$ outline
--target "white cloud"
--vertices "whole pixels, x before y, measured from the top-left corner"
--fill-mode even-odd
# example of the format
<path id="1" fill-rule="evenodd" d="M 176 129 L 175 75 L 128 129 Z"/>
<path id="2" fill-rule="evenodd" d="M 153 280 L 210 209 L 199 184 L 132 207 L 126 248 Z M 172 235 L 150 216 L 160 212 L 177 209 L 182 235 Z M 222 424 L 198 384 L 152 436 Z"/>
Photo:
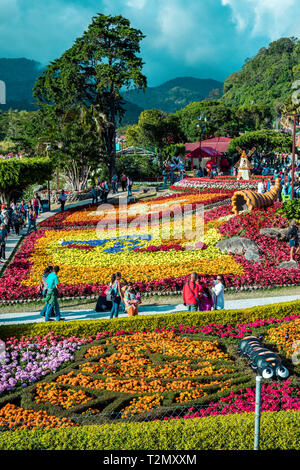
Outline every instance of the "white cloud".
<path id="1" fill-rule="evenodd" d="M 254 55 L 263 46 L 267 46 L 269 41 L 285 36 L 300 36 L 300 23 L 297 17 L 297 4 L 300 0 L 63 0 L 52 0 L 48 2 L 39 0 L 0 0 L 0 57 L 25 57 L 39 60 L 44 64 L 62 54 L 65 49 L 71 47 L 76 37 L 80 36 L 97 13 L 116 15 L 122 15 L 130 20 L 132 26 L 141 30 L 146 36 L 141 45 L 141 55 L 146 64 L 144 68 L 145 73 L 157 84 L 162 81 L 161 77 L 166 78 L 188 74 L 222 79 L 241 66 L 245 57 Z"/>
<path id="2" fill-rule="evenodd" d="M 126 4 L 127 4 L 128 7 L 140 10 L 144 9 L 144 8 L 146 4 L 147 0 L 127 0 Z"/>
<path id="3" fill-rule="evenodd" d="M 236 25 L 238 31 L 241 32 L 249 31 L 250 36 L 268 36 L 272 41 L 284 36 L 299 36 L 300 30 L 299 21 L 294 20 L 297 16 L 297 11 L 299 17 L 299 0 L 269 0 L 265 1 L 259 0 L 221 0 L 222 6 L 229 6 L 232 11 L 232 20 Z"/>

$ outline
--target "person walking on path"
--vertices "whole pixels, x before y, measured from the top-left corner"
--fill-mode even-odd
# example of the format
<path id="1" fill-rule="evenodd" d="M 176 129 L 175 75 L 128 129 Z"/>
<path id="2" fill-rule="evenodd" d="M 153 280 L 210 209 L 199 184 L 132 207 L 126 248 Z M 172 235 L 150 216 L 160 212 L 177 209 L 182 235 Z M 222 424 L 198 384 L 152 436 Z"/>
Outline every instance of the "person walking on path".
<path id="1" fill-rule="evenodd" d="M 98 201 L 98 195 L 97 190 L 94 185 L 91 190 L 92 202 L 92 204 L 96 203 L 97 205 Z"/>
<path id="2" fill-rule="evenodd" d="M 213 285 L 212 289 L 213 295 L 213 309 L 215 310 L 219 310 L 224 309 L 224 295 L 225 283 L 223 275 L 218 275 L 216 279 L 217 280 L 213 280 Z"/>
<path id="3" fill-rule="evenodd" d="M 59 280 L 57 275 L 59 271 L 59 267 L 54 265 L 53 272 L 49 273 L 46 280 L 47 288 L 47 293 L 45 298 L 47 305 L 45 316 L 45 321 L 50 321 L 51 308 L 54 308 L 56 321 L 62 321 L 65 319 L 60 316 L 60 310 L 58 302 L 58 292 L 57 287 L 59 283 Z"/>
<path id="4" fill-rule="evenodd" d="M 22 218 L 18 210 L 16 209 L 15 209 L 12 215 L 12 222 L 16 235 L 19 236 L 20 231 L 20 227 L 22 224 Z"/>
<path id="5" fill-rule="evenodd" d="M 28 222 L 28 227 L 26 235 L 29 235 L 29 232 L 30 234 L 32 227 L 36 233 L 37 230 L 36 223 L 36 218 L 37 218 L 35 213 L 33 209 L 31 209 L 33 208 L 29 209 L 28 218 L 29 224 Z"/>
<path id="6" fill-rule="evenodd" d="M 185 306 L 187 306 L 189 311 L 196 311 L 198 308 L 202 295 L 203 288 L 202 287 L 199 283 L 197 273 L 192 273 L 190 279 L 184 284 L 183 291 L 183 302 Z"/>
<path id="7" fill-rule="evenodd" d="M 5 228 L 8 234 L 10 233 L 10 229 L 9 216 L 8 212 L 6 208 L 6 206 L 5 205 L 1 212 L 1 223 L 5 225 Z"/>
<path id="8" fill-rule="evenodd" d="M 28 208 L 24 201 L 25 200 L 22 200 L 18 208 L 20 214 L 22 218 L 22 226 L 26 226 L 27 214 L 27 210 Z"/>
<path id="9" fill-rule="evenodd" d="M 6 242 L 8 234 L 6 228 L 4 224 L 2 224 L 0 228 L 0 261 L 1 263 L 5 262 L 6 259 L 5 256 Z"/>
<path id="10" fill-rule="evenodd" d="M 106 180 L 105 180 L 102 186 L 102 199 L 103 203 L 107 203 L 107 200 L 109 192 L 109 187 Z"/>
<path id="11" fill-rule="evenodd" d="M 295 254 L 298 254 L 299 248 L 299 230 L 297 224 L 295 220 L 292 220 L 290 226 L 290 227 L 287 233 L 287 237 L 289 241 L 290 251 L 290 259 L 291 261 L 295 260 Z"/>
<path id="12" fill-rule="evenodd" d="M 112 273 L 111 280 L 111 281 L 109 285 L 98 297 L 95 309 L 96 312 L 102 312 L 107 310 L 111 310 L 112 304 L 111 293 L 112 287 L 115 281 L 117 275 L 113 274 Z"/>
<path id="13" fill-rule="evenodd" d="M 131 196 L 132 196 L 132 189 L 133 183 L 132 179 L 128 177 L 127 180 L 128 193 L 128 197 Z"/>
<path id="14" fill-rule="evenodd" d="M 121 181 L 122 191 L 124 192 L 126 190 L 127 184 L 127 176 L 123 173 L 121 176 Z"/>
<path id="15" fill-rule="evenodd" d="M 51 266 L 49 266 L 45 268 L 45 269 L 41 279 L 41 285 L 42 295 L 45 300 L 47 293 L 47 278 L 49 274 L 53 271 L 53 267 Z M 47 308 L 47 304 L 45 302 L 45 305 L 42 310 L 40 314 L 41 316 L 45 316 Z M 52 307 L 51 310 L 52 312 Z"/>
<path id="16" fill-rule="evenodd" d="M 35 193 L 35 195 L 33 199 L 32 200 L 32 204 L 34 211 L 36 215 L 36 219 L 38 217 L 40 206 L 41 205 L 39 195 L 38 197 L 38 193 Z"/>
<path id="17" fill-rule="evenodd" d="M 112 178 L 112 187 L 113 193 L 117 193 L 118 191 L 118 177 L 116 173 L 115 173 Z"/>
<path id="18" fill-rule="evenodd" d="M 59 197 L 59 201 L 61 205 L 61 210 L 63 213 L 65 205 L 65 204 L 67 197 L 64 190 L 62 188 L 62 190 Z"/>
<path id="19" fill-rule="evenodd" d="M 121 282 L 121 273 L 117 272 L 119 273 L 116 273 L 116 278 L 112 286 L 111 292 L 112 308 L 110 314 L 110 319 L 118 317 L 120 304 L 123 299 L 123 295 L 122 294 L 120 280 Z"/>

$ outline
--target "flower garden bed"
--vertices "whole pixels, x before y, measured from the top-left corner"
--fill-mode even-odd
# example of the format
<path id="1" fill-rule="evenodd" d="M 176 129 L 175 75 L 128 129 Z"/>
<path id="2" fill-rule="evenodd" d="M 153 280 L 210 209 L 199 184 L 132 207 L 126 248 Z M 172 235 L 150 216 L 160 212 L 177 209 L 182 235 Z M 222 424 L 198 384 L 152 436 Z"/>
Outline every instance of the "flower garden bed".
<path id="1" fill-rule="evenodd" d="M 141 214 L 147 215 L 148 220 L 152 219 L 150 215 L 155 213 L 156 217 L 161 218 L 164 214 L 168 212 L 170 206 L 178 204 L 182 206 L 185 204 L 191 204 L 190 210 L 195 209 L 196 204 L 211 205 L 229 198 L 233 195 L 233 191 L 208 190 L 207 191 L 195 194 L 188 193 L 184 194 L 177 193 L 170 195 L 157 197 L 151 200 L 138 202 L 139 210 Z M 93 204 L 87 204 L 83 206 L 71 208 L 63 212 L 58 213 L 43 221 L 39 225 L 40 227 L 47 228 L 82 227 L 88 227 L 97 226 L 105 209 L 105 205 Z M 137 206 L 135 203 L 125 204 L 126 198 L 121 198 L 123 206 L 121 209 L 115 206 L 115 210 L 110 213 L 115 216 L 117 222 L 131 222 L 135 216 L 135 209 Z"/>
<path id="2" fill-rule="evenodd" d="M 264 412 L 295 412 L 300 410 L 299 365 L 291 366 L 291 355 L 300 330 L 299 315 L 282 316 L 283 310 L 275 316 L 242 324 L 236 319 L 231 323 L 194 324 L 198 314 L 186 314 L 190 322 L 173 327 L 151 328 L 138 330 L 132 329 L 133 323 L 130 319 L 123 320 L 131 329 L 127 331 L 111 331 L 99 328 L 100 322 L 78 322 L 76 336 L 70 331 L 63 335 L 50 332 L 44 336 L 12 337 L 6 339 L 6 362 L 0 366 L 0 429 L 9 435 L 9 430 L 21 429 L 82 428 L 87 424 L 97 424 L 106 427 L 106 423 L 150 421 L 182 418 L 192 422 L 196 418 L 217 417 L 217 415 L 251 413 L 254 409 L 254 395 L 255 375 L 251 370 L 247 361 L 237 356 L 237 344 L 244 335 L 263 333 L 265 344 L 275 351 L 279 350 L 280 357 L 292 374 L 288 381 L 264 382 L 262 392 Z M 22 331 L 22 326 L 14 325 L 15 332 Z M 213 432 L 218 424 L 217 420 L 211 424 Z M 7 442 L 0 431 L 0 442 Z M 139 319 L 141 325 L 145 321 L 147 327 L 147 319 Z M 231 311 L 228 315 L 234 320 L 235 316 Z M 175 314 L 169 318 L 175 320 Z"/>
<path id="3" fill-rule="evenodd" d="M 207 177 L 195 178 L 186 178 L 182 180 L 175 183 L 170 188 L 174 190 L 186 191 L 201 191 L 216 190 L 235 191 L 245 189 L 257 189 L 258 181 L 268 179 L 271 177 L 263 177 L 253 178 L 250 180 L 241 180 L 237 181 L 236 177 L 224 177 L 217 177 L 213 179 Z"/>
<path id="4" fill-rule="evenodd" d="M 151 294 L 160 292 L 165 293 L 180 292 L 187 277 L 192 270 L 198 272 L 205 283 L 218 274 L 224 274 L 227 288 L 239 289 L 250 288 L 265 288 L 278 285 L 298 285 L 300 281 L 300 271 L 296 269 L 278 269 L 279 262 L 289 260 L 289 247 L 287 243 L 270 239 L 259 234 L 260 229 L 266 227 L 286 227 L 288 223 L 287 219 L 277 214 L 280 203 L 276 203 L 270 208 L 233 216 L 230 204 L 204 211 L 204 237 L 198 245 L 191 242 L 186 230 L 201 230 L 197 226 L 196 206 L 203 202 L 201 194 L 175 195 L 157 198 L 146 203 L 128 205 L 129 219 L 125 225 L 122 209 L 111 208 L 97 227 L 88 224 L 95 224 L 99 217 L 95 211 L 96 206 L 70 210 L 67 215 L 57 214 L 47 222 L 49 227 L 42 228 L 26 237 L 2 276 L 0 290 L 0 301 L 18 301 L 40 298 L 40 282 L 42 273 L 47 265 L 60 265 L 60 295 L 65 298 L 92 296 L 98 296 L 106 287 L 113 272 L 120 271 L 127 280 L 133 282 L 142 292 Z M 220 239 L 234 236 L 247 237 L 256 242 L 262 251 L 261 259 L 257 262 L 248 261 L 241 255 L 233 255 L 222 252 L 215 246 Z M 181 219 L 171 215 L 171 219 L 166 216 L 170 211 L 170 204 L 177 207 L 183 214 L 183 208 L 187 209 L 183 225 Z M 65 227 L 59 229 L 56 225 L 67 223 Z M 136 210 L 140 211 L 136 219 L 133 214 Z M 75 225 L 68 227 L 68 223 Z"/>

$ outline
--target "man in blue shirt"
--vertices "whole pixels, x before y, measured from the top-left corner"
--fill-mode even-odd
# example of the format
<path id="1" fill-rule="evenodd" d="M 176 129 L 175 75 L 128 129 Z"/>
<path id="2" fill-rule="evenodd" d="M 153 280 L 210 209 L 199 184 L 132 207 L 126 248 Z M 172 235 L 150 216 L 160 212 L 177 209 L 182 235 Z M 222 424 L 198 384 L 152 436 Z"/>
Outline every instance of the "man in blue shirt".
<path id="1" fill-rule="evenodd" d="M 59 280 L 57 275 L 59 271 L 59 267 L 54 265 L 53 271 L 48 275 L 46 280 L 47 288 L 46 300 L 47 306 L 45 317 L 45 321 L 49 321 L 52 307 L 55 311 L 56 321 L 61 321 L 65 318 L 61 318 L 59 305 L 58 302 L 58 294 L 57 287 L 59 283 Z"/>

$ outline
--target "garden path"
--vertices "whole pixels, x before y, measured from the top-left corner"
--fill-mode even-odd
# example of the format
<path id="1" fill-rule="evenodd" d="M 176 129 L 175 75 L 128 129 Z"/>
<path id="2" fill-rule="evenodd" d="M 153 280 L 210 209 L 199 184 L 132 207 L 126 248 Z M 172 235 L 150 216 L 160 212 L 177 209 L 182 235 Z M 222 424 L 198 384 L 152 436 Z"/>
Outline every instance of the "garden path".
<path id="1" fill-rule="evenodd" d="M 268 305 L 274 303 L 288 302 L 300 299 L 300 295 L 296 295 L 292 296 L 271 297 L 248 299 L 225 301 L 225 308 L 230 310 L 233 309 L 243 309 L 257 306 Z M 0 324 L 2 325 L 26 323 L 35 323 L 42 322 L 45 320 L 36 312 L 23 312 L 19 313 L 0 314 Z M 107 319 L 109 318 L 109 312 L 98 313 L 93 310 L 70 310 L 66 307 L 61 309 L 61 312 L 66 321 L 78 320 Z M 186 308 L 182 303 L 177 305 L 153 305 L 141 306 L 139 310 L 139 315 L 148 315 L 172 313 L 181 312 L 186 310 Z M 120 313 L 119 318 L 127 317 L 127 313 Z"/>

